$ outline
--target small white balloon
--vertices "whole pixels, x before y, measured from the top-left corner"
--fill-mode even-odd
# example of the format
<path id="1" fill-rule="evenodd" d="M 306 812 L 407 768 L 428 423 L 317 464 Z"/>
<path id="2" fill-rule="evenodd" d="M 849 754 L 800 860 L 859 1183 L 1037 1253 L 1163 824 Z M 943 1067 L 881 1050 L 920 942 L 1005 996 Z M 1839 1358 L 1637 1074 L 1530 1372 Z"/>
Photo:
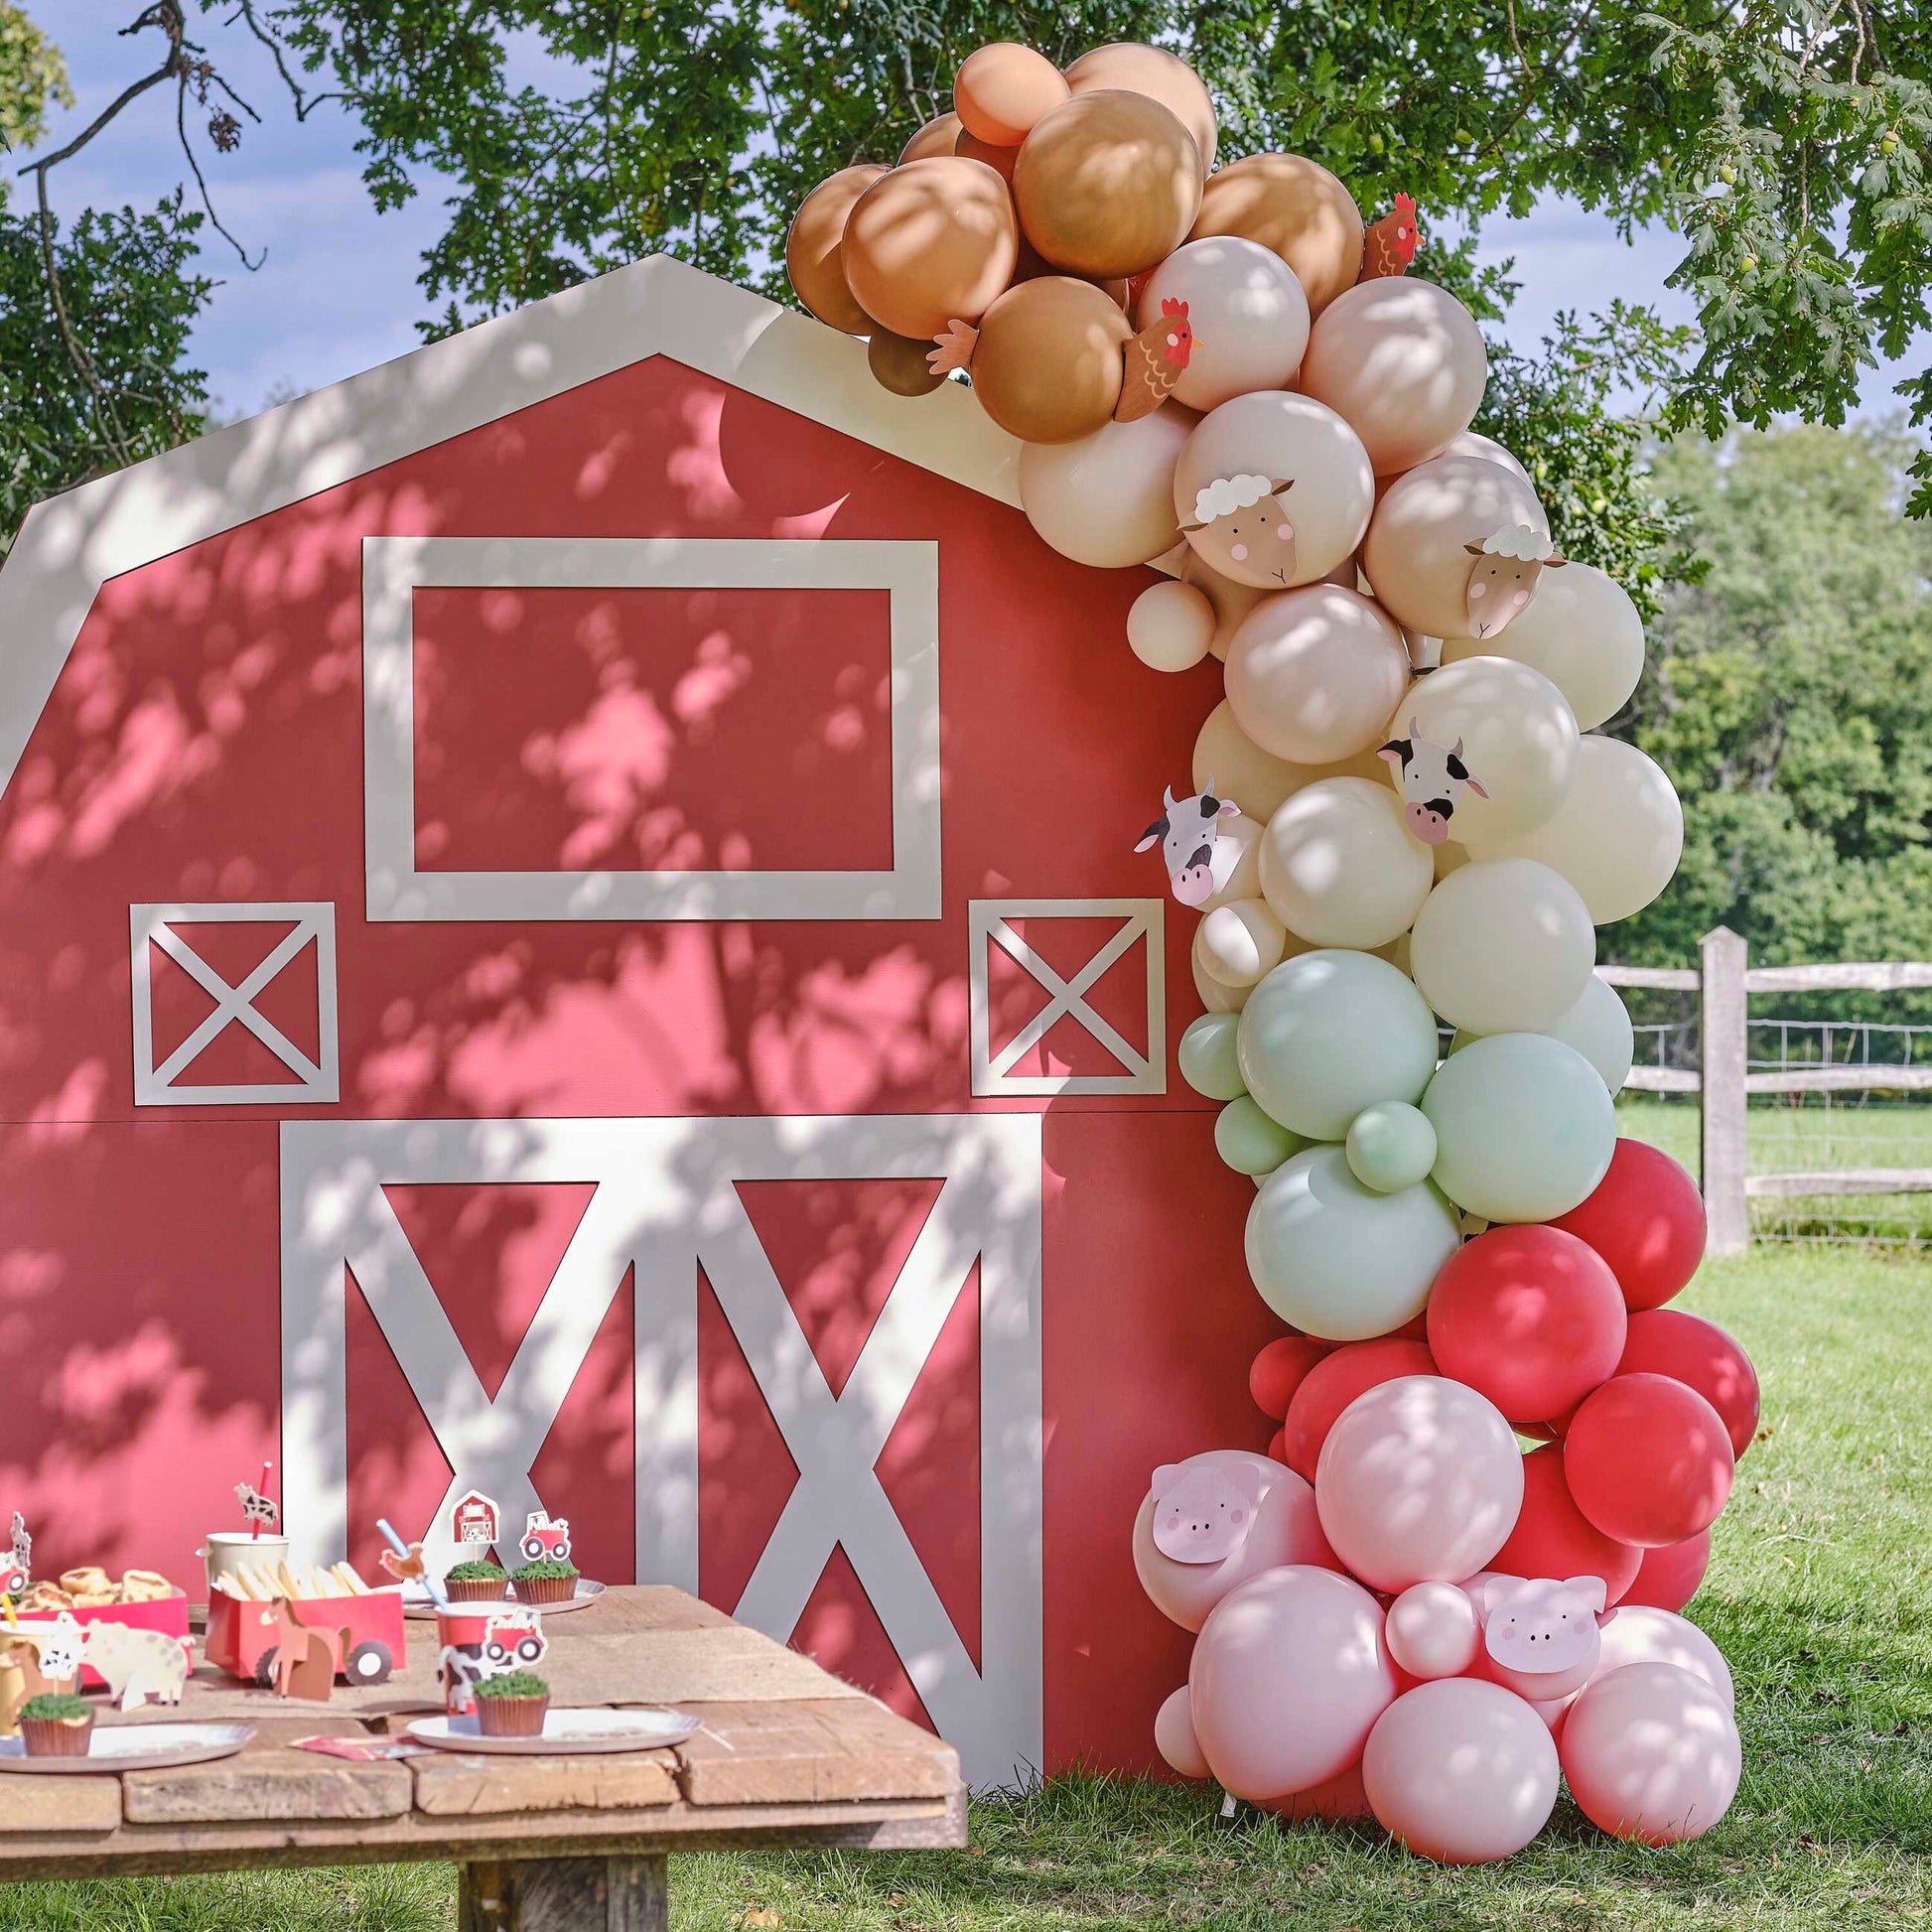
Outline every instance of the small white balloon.
<path id="1" fill-rule="evenodd" d="M 1157 584 L 1144 591 L 1130 608 L 1127 622 L 1128 641 L 1136 656 L 1151 668 L 1166 672 L 1179 672 L 1197 664 L 1206 656 L 1216 625 L 1215 612 L 1206 594 L 1192 586 L 1171 581 Z"/>
<path id="2" fill-rule="evenodd" d="M 1197 931 L 1203 965 L 1221 984 L 1252 986 L 1281 962 L 1288 939 L 1286 929 L 1263 898 L 1251 898 L 1226 902 L 1205 915 Z"/>
<path id="3" fill-rule="evenodd" d="M 1024 444 L 1019 460 L 1018 483 L 1023 509 L 1035 532 L 1056 552 L 1089 566 L 1118 568 L 1149 562 L 1173 548 L 1180 536 L 1173 489 L 1173 469 L 1197 418 L 1170 403 L 1131 423 L 1110 422 L 1091 435 L 1065 444 Z"/>
<path id="4" fill-rule="evenodd" d="M 1181 245 L 1147 277 L 1136 308 L 1136 325 L 1144 330 L 1160 319 L 1167 301 L 1183 301 L 1194 344 L 1186 366 L 1173 386 L 1173 397 L 1187 407 L 1205 411 L 1248 391 L 1282 389 L 1301 363 L 1310 333 L 1310 309 L 1299 279 L 1280 255 L 1256 242 L 1230 235 L 1215 235 Z"/>
<path id="5" fill-rule="evenodd" d="M 1558 570 L 1545 570 L 1528 605 L 1502 631 L 1487 639 L 1453 637 L 1444 640 L 1443 661 L 1451 664 L 1478 655 L 1496 655 L 1523 662 L 1552 680 L 1570 704 L 1580 731 L 1590 732 L 1620 711 L 1635 690 L 1642 673 L 1645 651 L 1642 621 L 1628 594 L 1612 579 L 1594 567 L 1573 562 Z"/>
<path id="6" fill-rule="evenodd" d="M 1463 866 L 1436 885 L 1413 923 L 1410 951 L 1411 974 L 1432 1008 L 1452 1026 L 1476 1035 L 1546 1032 L 1582 999 L 1595 962 L 1595 937 L 1585 902 L 1572 886 L 1551 868 L 1523 859 L 1480 859 Z"/>
<path id="7" fill-rule="evenodd" d="M 1399 799 L 1388 786 L 1367 778 L 1335 777 L 1313 782 L 1291 795 L 1270 819 L 1261 844 L 1260 877 L 1264 897 L 1290 931 L 1315 945 L 1367 949 L 1387 945 L 1410 928 L 1435 884 L 1430 849 L 1409 836 Z"/>
<path id="8" fill-rule="evenodd" d="M 1204 970 L 1199 956 L 1197 927 L 1196 942 L 1190 949 L 1190 968 L 1196 994 L 1206 1012 L 1213 1015 L 1233 1014 L 1239 1015 L 1254 988 L 1224 986 Z"/>
<path id="9" fill-rule="evenodd" d="M 1383 741 L 1385 722 L 1409 685 L 1410 665 L 1399 630 L 1370 599 L 1324 582 L 1263 598 L 1239 625 L 1228 648 L 1226 696 L 1243 731 L 1269 754 L 1305 764 L 1331 762 L 1373 751 Z"/>

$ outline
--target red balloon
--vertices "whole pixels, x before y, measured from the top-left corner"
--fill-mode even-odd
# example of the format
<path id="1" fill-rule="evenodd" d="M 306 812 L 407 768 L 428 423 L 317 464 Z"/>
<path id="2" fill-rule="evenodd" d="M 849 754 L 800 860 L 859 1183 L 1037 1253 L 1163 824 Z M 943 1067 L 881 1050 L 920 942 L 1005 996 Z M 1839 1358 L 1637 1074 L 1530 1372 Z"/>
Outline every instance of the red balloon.
<path id="1" fill-rule="evenodd" d="M 1578 1237 L 1547 1225 L 1500 1226 L 1467 1242 L 1445 1263 L 1432 1286 L 1427 1311 L 1429 1345 L 1442 1373 L 1473 1387 L 1512 1420 L 1540 1421 L 1566 1411 L 1614 1373 L 1625 1342 L 1628 1315 L 1616 1278 L 1602 1259 Z"/>
<path id="2" fill-rule="evenodd" d="M 1572 1497 L 1566 1475 L 1565 1449 L 1561 1444 L 1552 1444 L 1529 1452 L 1524 1459 L 1524 1497 L 1515 1528 L 1488 1568 L 1498 1574 L 1528 1578 L 1599 1577 L 1604 1582 L 1607 1606 L 1622 1600 L 1639 1569 L 1643 1553 L 1602 1534 L 1584 1517 Z"/>
<path id="3" fill-rule="evenodd" d="M 1619 1138 L 1605 1178 L 1580 1206 L 1550 1224 L 1583 1238 L 1611 1267 L 1630 1311 L 1655 1309 L 1672 1299 L 1692 1278 L 1703 1256 L 1707 1222 L 1697 1183 L 1681 1165 L 1645 1143 Z"/>
<path id="4" fill-rule="evenodd" d="M 1584 1401 L 1565 1438 L 1566 1474 L 1574 1501 L 1587 1519 L 1604 1534 L 1641 1548 L 1656 1548 L 1684 1541 L 1715 1521 L 1730 1491 L 1735 1458 L 1724 1419 L 1706 1398 L 1685 1383 L 1658 1373 L 1618 1374 Z"/>
<path id="5" fill-rule="evenodd" d="M 1647 1605 L 1674 1612 L 1680 1611 L 1696 1592 L 1708 1568 L 1713 1533 L 1708 1527 L 1681 1543 L 1645 1551 L 1635 1580 L 1622 1599 L 1624 1604 Z"/>
<path id="6" fill-rule="evenodd" d="M 1306 1336 L 1288 1335 L 1269 1342 L 1256 1354 L 1248 1376 L 1252 1398 L 1264 1415 L 1279 1422 L 1286 1418 L 1292 1400 L 1303 1379 L 1330 1350 L 1330 1345 Z"/>
<path id="7" fill-rule="evenodd" d="M 1287 1464 L 1311 1483 L 1319 1451 L 1331 1427 L 1346 1407 L 1373 1386 L 1405 1376 L 1438 1374 L 1434 1359 L 1425 1342 L 1387 1337 L 1339 1345 L 1306 1376 L 1290 1404 L 1283 1431 Z"/>
<path id="8" fill-rule="evenodd" d="M 1638 1311 L 1629 1317 L 1627 1338 L 1617 1373 L 1652 1372 L 1684 1382 L 1706 1398 L 1724 1419 L 1735 1456 L 1741 1457 L 1756 1434 L 1760 1404 L 1758 1380 L 1750 1360 L 1738 1343 L 1717 1324 L 1685 1311 L 1667 1309 Z"/>
<path id="9" fill-rule="evenodd" d="M 1269 1458 L 1285 1464 L 1287 1460 L 1283 1430 L 1278 1429 L 1271 1438 L 1266 1452 Z"/>

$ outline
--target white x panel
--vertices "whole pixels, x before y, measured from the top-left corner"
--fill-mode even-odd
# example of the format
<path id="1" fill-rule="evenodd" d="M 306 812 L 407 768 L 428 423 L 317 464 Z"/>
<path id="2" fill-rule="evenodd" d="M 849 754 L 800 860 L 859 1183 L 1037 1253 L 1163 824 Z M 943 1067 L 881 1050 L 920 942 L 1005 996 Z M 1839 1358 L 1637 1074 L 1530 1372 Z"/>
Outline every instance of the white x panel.
<path id="1" fill-rule="evenodd" d="M 345 1269 L 351 1270 L 455 1473 L 443 1506 L 472 1486 L 497 1497 L 510 1520 L 543 1504 L 528 1474 L 627 1270 L 635 1267 L 634 1375 L 638 1579 L 698 1587 L 697 1276 L 703 1268 L 800 1473 L 735 1613 L 781 1640 L 789 1637 L 834 1549 L 842 1546 L 932 1718 L 977 1783 L 996 1783 L 1040 1760 L 1041 1638 L 1039 1291 L 1041 1126 L 1036 1114 L 950 1116 L 521 1121 L 287 1122 L 282 1125 L 283 1398 L 286 1522 L 306 1559 L 346 1547 Z M 592 1198 L 493 1402 L 487 1398 L 382 1190 L 386 1184 L 589 1181 Z M 835 1399 L 733 1184 L 747 1180 L 938 1177 L 940 1192 L 842 1391 Z M 976 1261 L 980 1272 L 981 1430 L 981 1660 L 977 1670 L 878 1478 L 875 1466 Z"/>

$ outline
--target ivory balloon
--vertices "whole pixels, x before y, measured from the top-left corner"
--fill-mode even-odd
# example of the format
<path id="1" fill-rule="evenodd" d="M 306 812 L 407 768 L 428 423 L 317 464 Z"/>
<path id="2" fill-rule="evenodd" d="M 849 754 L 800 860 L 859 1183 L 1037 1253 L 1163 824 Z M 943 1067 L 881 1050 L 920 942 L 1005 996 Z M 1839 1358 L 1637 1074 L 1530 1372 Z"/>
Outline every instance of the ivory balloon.
<path id="1" fill-rule="evenodd" d="M 1431 637 L 1458 636 L 1469 628 L 1467 589 L 1474 560 L 1465 546 L 1517 525 L 1549 536 L 1548 519 L 1532 488 L 1508 468 L 1480 457 L 1445 454 L 1420 465 L 1390 483 L 1378 502 L 1362 548 L 1361 566 L 1377 597 L 1400 623 Z M 1544 579 L 1563 573 L 1544 571 Z"/>
<path id="2" fill-rule="evenodd" d="M 1203 174 L 1212 167 L 1217 147 L 1217 128 L 1212 104 L 1205 86 L 1187 64 L 1165 49 L 1141 43 L 1114 43 L 1081 54 L 1065 70 L 1065 80 L 1075 95 L 1097 90 L 1123 90 L 1147 95 L 1167 107 L 1181 121 L 1195 141 Z"/>
<path id="3" fill-rule="evenodd" d="M 926 122 L 908 141 L 897 159 L 901 166 L 913 160 L 952 156 L 956 151 L 956 144 L 963 130 L 957 113 L 949 111 Z"/>
<path id="4" fill-rule="evenodd" d="M 1416 733 L 1447 749 L 1460 741 L 1462 762 L 1487 795 L 1466 791 L 1455 802 L 1452 828 L 1456 841 L 1476 855 L 1543 825 L 1557 813 L 1571 788 L 1579 759 L 1579 736 L 1573 715 L 1558 689 L 1539 673 L 1512 660 L 1491 655 L 1444 667 L 1418 683 L 1391 720 L 1391 735 L 1409 736 L 1412 722 Z M 1384 764 L 1390 780 L 1401 783 L 1396 765 Z"/>
<path id="5" fill-rule="evenodd" d="M 1529 604 L 1495 637 L 1481 639 L 1453 636 L 1444 641 L 1443 658 L 1446 664 L 1482 654 L 1506 656 L 1540 671 L 1564 693 L 1582 731 L 1589 732 L 1619 712 L 1635 690 L 1642 673 L 1645 651 L 1642 621 L 1628 594 L 1603 571 L 1573 561 L 1560 570 L 1543 572 Z"/>
<path id="6" fill-rule="evenodd" d="M 1374 476 L 1360 441 L 1342 419 L 1319 402 L 1273 389 L 1235 397 L 1202 417 L 1179 458 L 1173 481 L 1176 522 L 1201 525 L 1186 532 L 1188 542 L 1212 569 L 1239 582 L 1273 590 L 1312 583 L 1351 556 L 1362 540 L 1374 502 Z M 1281 488 L 1263 493 L 1256 484 L 1279 483 Z"/>
<path id="7" fill-rule="evenodd" d="M 1230 985 L 1254 985 L 1281 963 L 1288 940 L 1286 929 L 1263 898 L 1251 898 L 1226 902 L 1204 915 L 1198 927 L 1203 965 L 1217 980 Z"/>
<path id="8" fill-rule="evenodd" d="M 1238 1015 L 1245 1005 L 1253 988 L 1223 986 L 1204 971 L 1196 949 L 1190 948 L 1190 968 L 1196 994 L 1206 1012 L 1211 1015 Z"/>
<path id="9" fill-rule="evenodd" d="M 1357 280 L 1363 259 L 1364 233 L 1359 207 L 1339 180 L 1319 165 L 1301 156 L 1269 153 L 1245 157 L 1220 170 L 1207 182 L 1190 239 L 1226 233 L 1252 240 L 1280 255 L 1296 273 L 1314 317 Z"/>
<path id="10" fill-rule="evenodd" d="M 1249 391 L 1280 389 L 1294 377 L 1310 338 L 1308 301 L 1294 273 L 1280 257 L 1258 243 L 1236 236 L 1211 236 L 1183 244 L 1156 268 L 1144 283 L 1136 309 L 1136 323 L 1144 330 L 1162 318 L 1164 301 L 1183 301 L 1195 342 L 1186 367 L 1173 388 L 1175 399 L 1203 412 Z"/>
<path id="11" fill-rule="evenodd" d="M 787 231 L 785 254 L 787 276 L 802 303 L 817 319 L 847 334 L 867 334 L 873 326 L 848 287 L 840 251 L 847 219 L 860 197 L 889 171 L 882 166 L 862 163 L 839 171 L 813 189 L 800 205 Z"/>
<path id="12" fill-rule="evenodd" d="M 1554 870 L 1524 859 L 1478 859 L 1454 871 L 1432 890 L 1411 930 L 1411 971 L 1424 998 L 1449 1023 L 1471 1034 L 1545 1033 L 1582 999 L 1595 963 L 1594 933 L 1581 896 Z"/>
<path id="13" fill-rule="evenodd" d="M 1615 989 L 1592 972 L 1579 1001 L 1556 1022 L 1540 1031 L 1578 1050 L 1597 1070 L 1612 1098 L 1617 1094 L 1628 1078 L 1634 1055 L 1634 1032 L 1628 1011 Z"/>
<path id="14" fill-rule="evenodd" d="M 1222 991 L 1241 994 L 1245 1008 L 1246 997 L 1263 975 L 1251 979 L 1224 976 L 1214 952 L 1210 950 L 1207 915 L 1195 927 L 1190 954 L 1197 977 L 1204 977 Z M 1217 928 L 1217 936 L 1225 942 L 1239 969 L 1242 954 L 1250 951 L 1224 926 Z M 1283 931 L 1283 957 L 1298 956 L 1310 950 L 1306 942 Z M 1255 902 L 1229 899 L 1225 905 Z M 1274 917 L 1262 901 L 1262 908 L 1269 918 Z M 1215 906 L 1212 910 L 1221 911 L 1226 906 Z"/>
<path id="15" fill-rule="evenodd" d="M 929 341 L 915 341 L 896 335 L 874 324 L 868 342 L 868 365 L 876 381 L 892 393 L 910 398 L 932 393 L 946 378 L 931 370 L 926 359 L 933 345 Z"/>
<path id="16" fill-rule="evenodd" d="M 1139 275 L 1159 263 L 1184 240 L 1198 208 L 1201 186 L 1199 151 L 1184 125 L 1170 109 L 1148 95 L 1115 89 L 1080 92 L 1042 116 L 1025 139 L 1013 177 L 1013 200 L 1027 234 L 1044 258 L 1065 271 L 1099 278 Z"/>
<path id="17" fill-rule="evenodd" d="M 1244 812 L 1241 816 L 1222 819 L 1209 864 L 1213 890 L 1201 908 L 1204 914 L 1236 900 L 1259 897 L 1259 850 L 1264 824 Z M 1207 789 L 1204 779 L 1199 788 Z"/>
<path id="18" fill-rule="evenodd" d="M 1097 567 L 1116 568 L 1145 563 L 1173 547 L 1178 535 L 1172 497 L 1173 471 L 1195 419 L 1170 404 L 1132 423 L 1109 422 L 1092 435 L 1073 443 L 1028 444 L 1020 454 L 1018 481 L 1022 505 L 1034 529 L 1049 547 L 1075 561 Z"/>
<path id="19" fill-rule="evenodd" d="M 1123 371 L 1122 348 L 1133 333 L 1119 306 L 1094 284 L 1064 275 L 1047 275 L 1020 283 L 997 297 L 982 319 L 970 365 L 974 391 L 986 413 L 1005 431 L 1029 444 L 1060 444 L 1088 438 L 1109 423 L 1120 395 Z"/>
<path id="20" fill-rule="evenodd" d="M 1302 763 L 1331 762 L 1370 752 L 1384 740 L 1387 720 L 1410 684 L 1410 665 L 1399 630 L 1372 601 L 1330 584 L 1318 583 L 1265 597 L 1239 625 L 1229 647 L 1225 677 L 1227 699 L 1242 730 L 1268 753 Z"/>
<path id="21" fill-rule="evenodd" d="M 1406 471 L 1443 452 L 1454 437 L 1465 431 L 1479 408 L 1488 375 L 1482 334 L 1466 308 L 1448 291 L 1414 276 L 1378 276 L 1341 293 L 1322 311 L 1311 334 L 1298 384 L 1301 392 L 1335 409 L 1360 436 L 1378 476 Z"/>
<path id="22" fill-rule="evenodd" d="M 909 161 L 877 180 L 855 203 L 845 226 L 841 256 L 848 285 L 860 308 L 896 334 L 912 339 L 932 339 L 955 318 L 976 323 L 1011 281 L 1018 258 L 1018 230 L 1012 200 L 999 174 L 981 162 L 954 156 Z"/>
<path id="23" fill-rule="evenodd" d="M 1129 646 L 1140 660 L 1156 670 L 1178 673 L 1206 657 L 1216 624 L 1215 610 L 1204 593 L 1193 586 L 1170 581 L 1154 585 L 1140 595 L 1128 612 L 1127 630 Z"/>
<path id="24" fill-rule="evenodd" d="M 1536 860 L 1558 872 L 1576 889 L 1595 925 L 1626 919 L 1656 898 L 1670 882 L 1682 852 L 1684 832 L 1683 806 L 1663 769 L 1643 752 L 1620 741 L 1590 735 L 1581 740 L 1575 773 L 1565 798 L 1552 816 L 1523 835 L 1499 841 L 1471 839 L 1472 847 L 1483 859 L 1501 855 Z"/>
<path id="25" fill-rule="evenodd" d="M 1695 1673 L 1666 1662 L 1624 1665 L 1588 1685 L 1570 1710 L 1560 1747 L 1562 1766 L 1579 1807 L 1604 1832 L 1655 1846 L 1695 1840 L 1722 1820 L 1734 1797 L 1741 1773 L 1741 1747 L 1734 1717 L 1723 1696 Z"/>
<path id="26" fill-rule="evenodd" d="M 1221 796 L 1233 798 L 1258 831 L 1288 796 L 1320 779 L 1341 776 L 1361 778 L 1382 785 L 1387 767 L 1372 752 L 1331 764 L 1306 765 L 1279 759 L 1259 748 L 1241 729 L 1225 699 L 1210 712 L 1196 737 L 1191 769 L 1195 789 L 1203 788 L 1212 776 Z M 1222 825 L 1222 842 L 1242 820 L 1231 820 Z"/>
<path id="27" fill-rule="evenodd" d="M 1435 883 L 1429 850 L 1409 836 L 1399 800 L 1386 785 L 1364 778 L 1336 777 L 1318 780 L 1295 792 L 1271 817 L 1261 842 L 1260 881 L 1263 895 L 1289 930 L 1317 946 L 1367 948 L 1386 945 L 1412 926 Z"/>
<path id="28" fill-rule="evenodd" d="M 1011 41 L 983 45 L 966 57 L 956 73 L 953 105 L 963 127 L 978 140 L 999 148 L 1017 148 L 1043 115 L 1069 98 L 1068 83 L 1051 62 L 1034 49 Z"/>

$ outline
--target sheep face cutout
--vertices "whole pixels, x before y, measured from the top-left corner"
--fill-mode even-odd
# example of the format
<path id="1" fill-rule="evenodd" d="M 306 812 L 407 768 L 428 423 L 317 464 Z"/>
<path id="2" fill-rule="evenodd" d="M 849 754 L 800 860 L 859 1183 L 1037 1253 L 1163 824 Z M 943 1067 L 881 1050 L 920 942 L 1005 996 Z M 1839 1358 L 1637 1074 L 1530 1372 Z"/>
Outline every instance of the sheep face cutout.
<path id="1" fill-rule="evenodd" d="M 1465 789 L 1484 799 L 1489 795 L 1462 760 L 1463 741 L 1459 738 L 1448 749 L 1422 736 L 1416 718 L 1411 717 L 1408 738 L 1392 740 L 1379 749 L 1378 756 L 1396 767 L 1397 782 L 1405 800 L 1405 822 L 1410 833 L 1425 845 L 1436 846 L 1447 842 L 1455 805 Z"/>
<path id="2" fill-rule="evenodd" d="M 1155 1471 L 1152 1485 L 1157 1495 L 1152 1530 L 1156 1549 L 1171 1560 L 1187 1565 L 1219 1564 L 1233 1554 L 1247 1537 L 1261 1493 L 1261 1478 L 1255 1468 L 1234 1464 L 1165 1464 Z"/>
<path id="3" fill-rule="evenodd" d="M 1600 1658 L 1599 1615 L 1605 1610 L 1606 1590 L 1602 1580 L 1594 1577 L 1519 1580 L 1493 1576 L 1486 1580 L 1477 1601 L 1482 1620 L 1486 1675 L 1535 1703 L 1565 1697 L 1585 1684 Z"/>
<path id="4" fill-rule="evenodd" d="M 1469 636 L 1483 639 L 1497 634 L 1530 603 L 1543 569 L 1564 567 L 1568 560 L 1555 554 L 1550 536 L 1526 525 L 1513 525 L 1497 530 L 1479 542 L 1469 541 L 1464 547 L 1475 560 L 1470 571 L 1465 603 Z"/>
<path id="5" fill-rule="evenodd" d="M 1203 791 L 1176 802 L 1170 787 L 1164 788 L 1164 812 L 1146 830 L 1134 847 L 1137 852 L 1160 846 L 1169 871 L 1173 896 L 1179 902 L 1192 906 L 1203 905 L 1216 890 L 1211 869 L 1219 817 L 1239 815 L 1239 808 L 1234 802 L 1214 797 L 1211 774 Z"/>
<path id="6" fill-rule="evenodd" d="M 1178 526 L 1191 547 L 1210 566 L 1239 583 L 1265 588 L 1290 588 L 1297 583 L 1295 528 L 1280 497 L 1293 487 L 1293 481 L 1242 474 L 1213 480 L 1196 492 L 1193 517 Z"/>

